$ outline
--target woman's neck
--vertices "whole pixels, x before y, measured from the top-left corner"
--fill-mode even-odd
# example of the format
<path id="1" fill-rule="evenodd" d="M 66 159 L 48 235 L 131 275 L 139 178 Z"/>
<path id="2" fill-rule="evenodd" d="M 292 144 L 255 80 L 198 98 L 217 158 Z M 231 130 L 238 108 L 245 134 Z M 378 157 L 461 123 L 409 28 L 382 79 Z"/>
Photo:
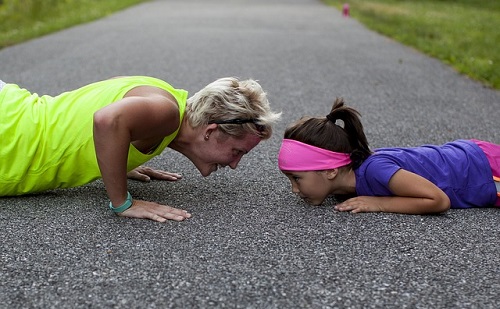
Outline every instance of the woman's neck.
<path id="1" fill-rule="evenodd" d="M 191 127 L 185 117 L 184 118 L 180 127 L 177 135 L 168 146 L 170 148 L 187 156 L 188 156 L 193 143 L 196 142 L 197 130 Z"/>

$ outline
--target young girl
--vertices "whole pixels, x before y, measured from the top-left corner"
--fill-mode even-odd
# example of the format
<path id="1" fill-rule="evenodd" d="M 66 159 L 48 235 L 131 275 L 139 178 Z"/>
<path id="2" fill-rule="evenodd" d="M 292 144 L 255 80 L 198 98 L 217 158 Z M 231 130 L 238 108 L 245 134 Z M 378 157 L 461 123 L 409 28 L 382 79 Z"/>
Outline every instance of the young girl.
<path id="1" fill-rule="evenodd" d="M 376 149 L 373 153 L 369 148 L 357 110 L 344 105 L 343 99 L 337 99 L 330 113 L 325 117 L 311 118 L 302 118 L 290 126 L 285 132 L 278 160 L 279 168 L 291 181 L 293 191 L 310 204 L 319 205 L 330 195 L 356 195 L 335 206 L 337 211 L 364 212 L 389 212 L 409 214 L 427 214 L 444 212 L 450 208 L 463 208 L 500 206 L 500 145 L 476 140 L 459 140 L 439 146 L 429 145 L 411 148 L 390 148 Z"/>

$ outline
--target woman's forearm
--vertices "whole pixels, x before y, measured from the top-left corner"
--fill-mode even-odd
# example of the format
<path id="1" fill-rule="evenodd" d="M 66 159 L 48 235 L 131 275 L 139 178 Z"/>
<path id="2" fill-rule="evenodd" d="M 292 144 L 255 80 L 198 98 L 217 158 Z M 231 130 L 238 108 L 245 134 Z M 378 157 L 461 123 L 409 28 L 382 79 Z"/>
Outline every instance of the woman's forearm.
<path id="1" fill-rule="evenodd" d="M 119 119 L 110 117 L 104 113 L 97 111 L 94 116 L 94 141 L 97 160 L 108 195 L 111 201 L 114 206 L 121 205 L 125 200 L 127 196 L 127 163 L 128 151 L 130 143 L 130 136 Z"/>

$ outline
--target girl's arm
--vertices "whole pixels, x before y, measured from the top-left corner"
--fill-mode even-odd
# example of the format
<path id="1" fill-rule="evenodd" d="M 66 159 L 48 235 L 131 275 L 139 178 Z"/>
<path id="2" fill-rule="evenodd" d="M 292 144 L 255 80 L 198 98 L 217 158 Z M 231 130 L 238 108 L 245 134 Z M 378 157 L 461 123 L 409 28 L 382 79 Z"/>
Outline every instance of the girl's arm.
<path id="1" fill-rule="evenodd" d="M 339 211 L 349 211 L 354 213 L 363 212 L 387 212 L 407 214 L 428 214 L 441 213 L 447 211 L 450 207 L 450 201 L 447 195 L 438 187 L 428 180 L 418 175 L 400 168 L 392 177 L 389 182 L 389 187 L 394 196 L 381 197 L 375 196 L 361 196 L 349 199 L 334 208 Z"/>
<path id="2" fill-rule="evenodd" d="M 157 94 L 145 97 L 139 96 L 127 97 L 103 108 L 94 114 L 94 128 L 93 132 L 96 154 L 103 181 L 105 185 L 110 200 L 115 207 L 123 204 L 127 197 L 127 163 L 129 146 L 133 141 L 161 139 L 176 130 L 179 124 L 179 114 L 177 104 L 167 97 Z M 190 216 L 181 210 L 149 202 L 134 200 L 133 206 L 119 215 L 141 218 L 148 218 L 158 221 L 163 221 L 167 219 L 182 220 Z"/>

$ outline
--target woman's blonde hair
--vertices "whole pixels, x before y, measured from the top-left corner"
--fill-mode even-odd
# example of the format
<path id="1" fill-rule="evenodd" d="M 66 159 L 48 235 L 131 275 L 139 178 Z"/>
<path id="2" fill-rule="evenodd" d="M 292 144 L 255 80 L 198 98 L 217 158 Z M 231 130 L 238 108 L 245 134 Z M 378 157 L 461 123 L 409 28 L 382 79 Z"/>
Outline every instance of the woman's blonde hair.
<path id="1" fill-rule="evenodd" d="M 186 115 L 187 120 L 193 128 L 212 123 L 217 123 L 220 130 L 225 133 L 237 137 L 241 137 L 248 133 L 254 134 L 259 136 L 263 139 L 268 139 L 272 134 L 272 124 L 280 118 L 281 113 L 275 113 L 271 111 L 267 97 L 261 86 L 257 81 L 250 79 L 241 81 L 234 77 L 225 77 L 217 80 L 209 84 L 187 100 Z"/>

